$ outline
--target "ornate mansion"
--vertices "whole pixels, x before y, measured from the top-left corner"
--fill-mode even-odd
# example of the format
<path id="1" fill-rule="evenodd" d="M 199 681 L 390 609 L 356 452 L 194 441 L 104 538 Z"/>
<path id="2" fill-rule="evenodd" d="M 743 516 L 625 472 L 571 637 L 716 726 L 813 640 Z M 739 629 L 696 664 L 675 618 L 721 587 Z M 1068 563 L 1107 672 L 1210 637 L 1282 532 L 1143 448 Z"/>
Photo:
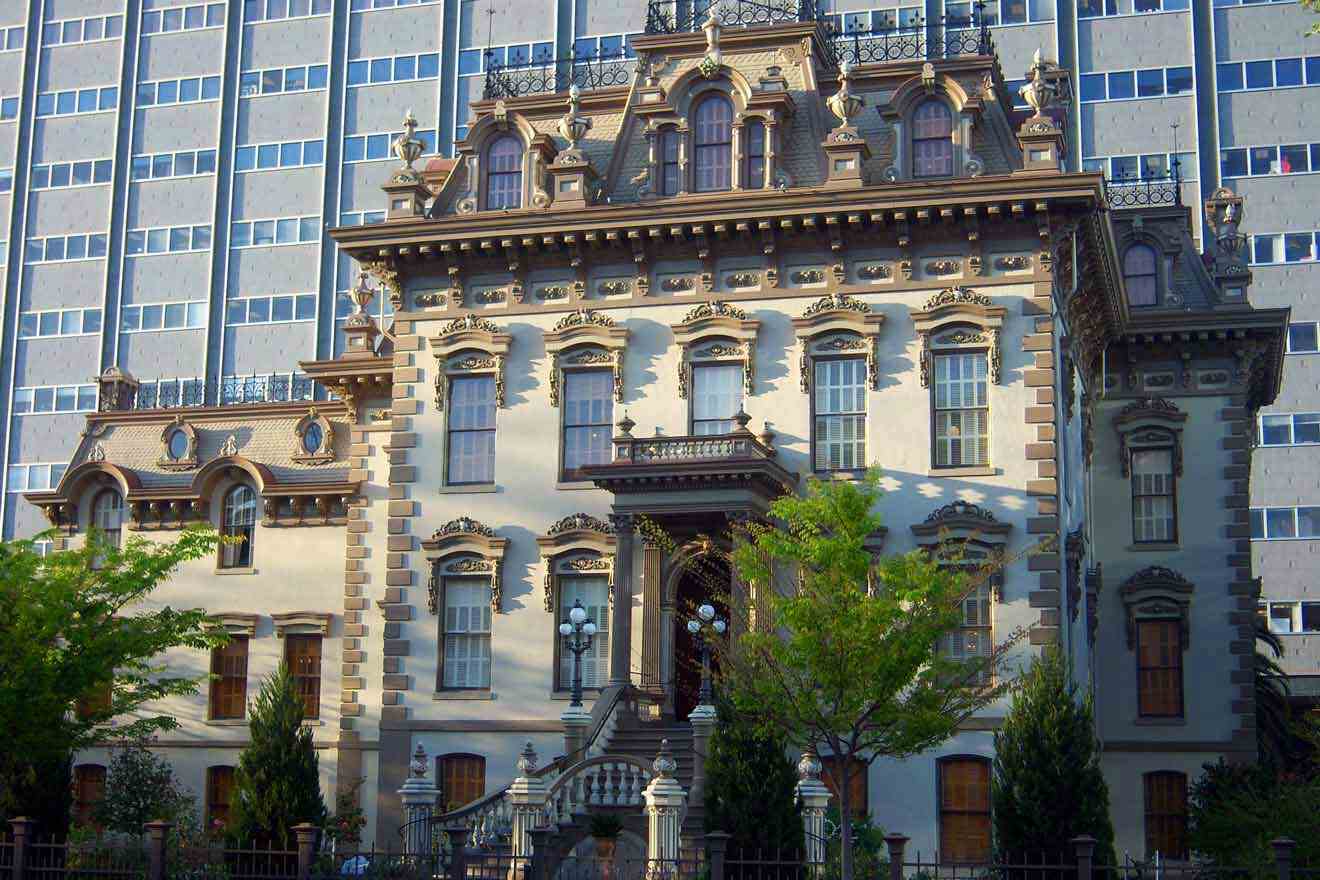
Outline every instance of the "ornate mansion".
<path id="1" fill-rule="evenodd" d="M 662 22 L 632 42 L 635 69 L 621 86 L 570 70 L 535 81 L 489 81 L 455 160 L 414 167 L 422 150 L 409 119 L 385 190 L 387 221 L 329 232 L 363 273 L 343 355 L 299 365 L 317 387 L 307 398 L 165 409 L 141 405 L 134 377 L 114 368 L 100 378 L 100 404 L 56 489 L 27 495 L 70 542 L 92 528 L 165 540 L 195 521 L 247 539 L 181 571 L 157 600 L 206 607 L 234 638 L 210 658 L 181 652 L 169 662 L 213 677 L 196 698 L 168 707 L 182 725 L 159 743 L 214 817 L 224 818 L 250 699 L 264 675 L 288 659 L 306 698 L 327 792 L 356 792 L 378 845 L 394 844 L 403 819 L 398 792 L 420 745 L 453 818 L 473 818 L 498 803 L 526 743 L 556 772 L 587 754 L 651 758 L 667 736 L 687 787 L 701 759 L 690 608 L 710 598 L 695 563 L 727 553 L 730 529 L 810 479 L 850 479 L 879 464 L 886 489 L 877 553 L 935 550 L 947 539 L 1011 560 L 998 579 L 968 597 L 957 651 L 981 652 L 1020 628 L 1012 666 L 1057 643 L 1093 691 L 1120 852 L 1185 854 L 1186 790 L 1204 762 L 1253 755 L 1252 622 L 1257 602 L 1248 542 L 1249 427 L 1279 386 L 1287 311 L 1251 307 L 1240 199 L 1222 189 L 1193 212 L 1176 184 L 1113 185 L 1094 173 L 1068 173 L 1067 75 L 1037 55 L 1017 110 L 985 29 L 938 30 L 914 52 L 835 41 L 818 20 L 785 20 Z M 1002 705 L 919 759 L 873 762 L 859 794 L 877 824 L 949 859 L 975 859 L 989 850 L 989 762 Z M 558 628 L 578 601 L 599 627 L 582 667 L 585 711 L 569 706 L 574 664 Z M 92 797 L 108 759 L 94 749 L 76 767 L 79 796 Z M 392 323 L 372 318 L 378 296 L 393 304 Z"/>

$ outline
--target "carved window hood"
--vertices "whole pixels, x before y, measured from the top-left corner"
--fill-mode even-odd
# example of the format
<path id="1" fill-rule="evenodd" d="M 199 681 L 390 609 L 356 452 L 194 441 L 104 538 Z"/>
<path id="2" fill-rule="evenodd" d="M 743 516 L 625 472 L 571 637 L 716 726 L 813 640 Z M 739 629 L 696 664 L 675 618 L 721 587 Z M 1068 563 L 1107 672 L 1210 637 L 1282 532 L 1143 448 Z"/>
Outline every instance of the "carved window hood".
<path id="1" fill-rule="evenodd" d="M 812 364 L 815 357 L 854 353 L 863 353 L 867 370 L 867 384 L 872 390 L 878 388 L 879 378 L 877 343 L 885 318 L 883 314 L 873 313 L 870 306 L 862 300 L 837 292 L 821 298 L 806 308 L 802 316 L 792 320 L 802 350 L 799 358 L 800 388 L 803 393 L 810 393 L 812 386 Z"/>
<path id="2" fill-rule="evenodd" d="M 501 408 L 506 405 L 505 382 L 505 366 L 513 335 L 504 331 L 491 320 L 468 314 L 445 323 L 438 335 L 429 339 L 430 348 L 438 363 L 435 381 L 435 403 L 437 410 L 444 410 L 450 377 L 490 373 L 495 377 L 495 404 Z"/>
<path id="3" fill-rule="evenodd" d="M 552 524 L 545 535 L 535 538 L 546 568 L 543 594 L 544 608 L 547 613 L 557 613 L 559 581 L 563 576 L 605 574 L 609 581 L 609 596 L 613 599 L 614 579 L 613 575 L 616 540 L 613 527 L 606 521 L 585 513 L 576 513 L 563 518 Z"/>
<path id="4" fill-rule="evenodd" d="M 757 320 L 749 319 L 742 309 L 719 300 L 698 304 L 687 313 L 682 321 L 670 326 L 680 348 L 679 367 L 679 397 L 685 400 L 690 394 L 693 363 L 738 362 L 742 365 L 744 392 L 748 397 L 754 394 L 754 369 L 756 340 L 760 324 Z"/>
<path id="5" fill-rule="evenodd" d="M 491 527 L 465 516 L 447 522 L 421 543 L 426 559 L 431 563 L 432 573 L 428 587 L 428 606 L 432 614 L 438 613 L 441 578 L 447 576 L 486 576 L 490 578 L 492 611 L 499 614 L 502 610 L 502 574 L 505 552 L 509 543 L 509 539 L 497 537 Z"/>
<path id="6" fill-rule="evenodd" d="M 550 363 L 551 373 L 549 387 L 550 404 L 555 407 L 559 406 L 564 368 L 600 366 L 608 366 L 612 372 L 614 400 L 622 403 L 625 385 L 623 367 L 629 332 L 625 327 L 617 326 L 613 318 L 604 313 L 589 309 L 580 309 L 565 315 L 543 336 Z"/>

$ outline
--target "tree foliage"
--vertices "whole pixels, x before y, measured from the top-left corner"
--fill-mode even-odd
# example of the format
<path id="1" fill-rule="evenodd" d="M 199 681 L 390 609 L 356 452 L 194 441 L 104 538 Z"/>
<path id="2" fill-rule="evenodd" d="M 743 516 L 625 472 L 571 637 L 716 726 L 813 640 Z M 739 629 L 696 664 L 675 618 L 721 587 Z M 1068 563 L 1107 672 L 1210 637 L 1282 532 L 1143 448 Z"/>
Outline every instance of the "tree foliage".
<path id="1" fill-rule="evenodd" d="M 808 481 L 804 496 L 784 496 L 770 505 L 771 524 L 751 524 L 747 541 L 732 554 L 741 579 L 756 591 L 749 631 L 728 650 L 720 666 L 738 708 L 754 714 L 765 732 L 782 736 L 792 747 L 841 758 L 826 765 L 844 816 L 852 814 L 849 784 L 855 757 L 865 766 L 878 757 L 905 758 L 946 741 L 969 716 L 998 699 L 1006 685 L 987 677 L 992 668 L 1002 664 L 1003 644 L 990 657 L 954 658 L 939 649 L 961 625 L 963 600 L 990 575 L 985 569 L 968 575 L 922 553 L 875 557 L 866 544 L 881 525 L 874 508 L 880 496 L 879 471 L 873 470 L 861 482 Z M 851 825 L 842 823 L 842 878 L 851 880 Z"/>
<path id="2" fill-rule="evenodd" d="M 255 841 L 289 849 L 296 845 L 295 825 L 306 822 L 321 828 L 325 823 L 327 812 L 321 793 L 318 764 L 310 728 L 303 726 L 304 704 L 286 663 L 263 681 L 259 694 L 249 707 L 250 744 L 242 753 L 235 774 L 231 827 L 233 836 L 244 842 Z"/>
<path id="3" fill-rule="evenodd" d="M 1274 859 L 1270 841 L 1280 837 L 1292 838 L 1297 845 L 1293 855 L 1295 864 L 1320 865 L 1320 824 L 1315 819 L 1320 813 L 1320 777 L 1307 778 L 1277 771 L 1267 764 L 1228 764 L 1221 759 L 1217 764 L 1206 764 L 1202 776 L 1193 784 L 1189 793 L 1189 842 L 1193 852 L 1219 866 L 1253 868 L 1265 873 L 1273 869 Z"/>
<path id="4" fill-rule="evenodd" d="M 1107 785 L 1100 764 L 1100 751 L 1095 735 L 1091 695 L 1081 696 L 1070 677 L 1067 662 L 1060 651 L 1051 648 L 1036 661 L 1020 681 L 1001 730 L 996 733 L 992 796 L 995 847 L 1001 862 L 1010 863 L 1028 853 L 1055 853 L 1073 837 L 1086 834 L 1096 838 L 1095 863 L 1114 864 L 1113 838 Z"/>
<path id="5" fill-rule="evenodd" d="M 103 736 L 114 718 L 116 737 L 137 738 L 177 727 L 175 718 L 151 711 L 150 704 L 167 697 L 195 692 L 199 678 L 178 675 L 161 663 L 163 653 L 177 646 L 205 650 L 224 642 L 226 635 L 209 627 L 203 609 L 180 610 L 150 603 L 150 594 L 184 562 L 213 553 L 218 539 L 213 530 L 192 527 L 171 544 L 131 538 L 120 550 L 92 532 L 83 546 L 42 557 L 33 541 L 54 537 L 49 532 L 32 540 L 0 542 L 0 730 L 5 730 L 6 746 L 0 753 L 0 820 L 23 814 L 39 820 L 45 833 L 61 833 L 67 828 L 69 799 L 63 780 L 68 778 L 73 754 Z"/>
<path id="6" fill-rule="evenodd" d="M 751 859 L 754 852 L 790 854 L 802 850 L 803 830 L 800 805 L 796 801 L 797 773 L 782 735 L 767 733 L 762 725 L 738 710 L 726 699 L 717 700 L 718 720 L 706 755 L 705 808 L 706 831 L 722 831 L 731 835 L 729 846 L 731 852 L 745 851 Z"/>
<path id="7" fill-rule="evenodd" d="M 96 824 L 104 830 L 141 836 L 146 822 L 161 819 L 177 825 L 191 820 L 195 813 L 195 800 L 191 791 L 178 780 L 168 759 L 151 751 L 149 740 L 126 740 L 115 744 L 107 774 L 103 798 L 97 806 L 94 816 Z"/>

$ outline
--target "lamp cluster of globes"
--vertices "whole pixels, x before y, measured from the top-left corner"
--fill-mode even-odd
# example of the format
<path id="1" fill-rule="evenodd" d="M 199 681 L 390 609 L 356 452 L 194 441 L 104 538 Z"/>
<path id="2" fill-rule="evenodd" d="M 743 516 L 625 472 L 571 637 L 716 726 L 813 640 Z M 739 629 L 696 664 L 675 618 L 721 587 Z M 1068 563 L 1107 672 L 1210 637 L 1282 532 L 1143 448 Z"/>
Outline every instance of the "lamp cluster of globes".
<path id="1" fill-rule="evenodd" d="M 597 631 L 597 626 L 594 622 L 587 619 L 587 612 L 578 602 L 569 612 L 569 620 L 560 624 L 559 631 L 565 637 L 572 635 L 576 627 L 581 627 L 581 632 L 588 637 L 593 637 Z"/>
<path id="2" fill-rule="evenodd" d="M 725 621 L 715 617 L 715 609 L 710 604 L 703 604 L 697 610 L 698 619 L 690 619 L 687 624 L 688 631 L 694 635 L 699 633 L 703 623 L 708 624 L 712 627 L 716 634 L 724 634 L 727 625 Z"/>

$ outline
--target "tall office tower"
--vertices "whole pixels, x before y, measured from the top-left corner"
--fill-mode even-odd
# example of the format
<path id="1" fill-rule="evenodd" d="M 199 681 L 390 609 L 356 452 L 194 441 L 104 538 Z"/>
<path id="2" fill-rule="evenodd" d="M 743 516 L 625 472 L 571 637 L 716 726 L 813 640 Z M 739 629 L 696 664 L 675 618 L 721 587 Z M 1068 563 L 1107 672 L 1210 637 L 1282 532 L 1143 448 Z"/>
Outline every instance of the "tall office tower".
<path id="1" fill-rule="evenodd" d="M 299 359 L 331 357 L 339 349 L 354 267 L 336 258 L 323 233 L 327 226 L 378 222 L 389 144 L 407 109 L 414 110 L 430 153 L 448 156 L 492 73 L 508 89 L 556 70 L 543 63 L 573 53 L 630 82 L 628 35 L 643 31 L 648 4 L 582 0 L 11 0 L 0 4 L 0 258 L 5 283 L 0 408 L 6 469 L 2 504 L 5 536 L 30 536 L 45 522 L 17 493 L 57 485 L 83 426 L 81 413 L 97 407 L 95 377 L 114 365 L 137 378 L 139 407 L 215 404 L 312 394 L 310 382 L 284 371 Z M 1262 610 L 1276 632 L 1312 632 L 1286 639 L 1290 672 L 1315 672 L 1320 665 L 1320 588 L 1314 581 L 1320 535 L 1320 307 L 1315 298 L 1320 159 L 1320 119 L 1307 110 L 1320 83 L 1320 48 L 1302 36 L 1314 18 L 1296 3 L 1213 0 L 992 0 L 985 7 L 1007 78 L 1020 78 L 1037 48 L 1071 69 L 1075 84 L 1071 166 L 1118 176 L 1165 175 L 1177 160 L 1185 200 L 1194 204 L 1223 183 L 1246 197 L 1256 305 L 1294 307 L 1284 385 L 1275 407 L 1260 415 L 1254 469 L 1250 538 L 1267 599 Z M 916 28 L 974 14 L 969 2 L 833 0 L 826 10 L 839 31 Z M 1167 272 L 1176 250 L 1152 247 L 1150 273 Z M 1320 694 L 1320 676 L 1297 689 Z"/>

